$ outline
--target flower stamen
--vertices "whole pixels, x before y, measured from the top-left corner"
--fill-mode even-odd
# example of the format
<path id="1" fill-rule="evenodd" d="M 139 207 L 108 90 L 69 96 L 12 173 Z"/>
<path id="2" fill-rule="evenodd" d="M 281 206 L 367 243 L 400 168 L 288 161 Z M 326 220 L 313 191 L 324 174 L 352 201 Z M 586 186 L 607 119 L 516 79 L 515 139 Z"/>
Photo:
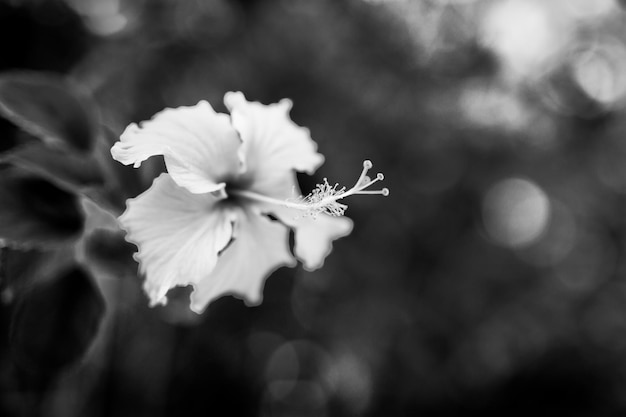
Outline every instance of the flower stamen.
<path id="1" fill-rule="evenodd" d="M 373 166 L 370 160 L 365 160 L 363 164 L 363 170 L 361 174 L 353 187 L 347 190 L 346 187 L 338 188 L 340 184 L 337 183 L 331 186 L 326 177 L 309 195 L 283 201 L 245 190 L 234 190 L 230 193 L 244 197 L 263 202 L 280 205 L 287 207 L 304 211 L 304 216 L 308 215 L 314 218 L 321 213 L 323 213 L 333 216 L 342 216 L 345 212 L 348 206 L 337 201 L 352 195 L 376 195 L 389 196 L 389 189 L 385 187 L 379 190 L 372 190 L 368 189 L 371 185 L 384 179 L 384 175 L 379 172 L 373 180 L 366 174 Z"/>

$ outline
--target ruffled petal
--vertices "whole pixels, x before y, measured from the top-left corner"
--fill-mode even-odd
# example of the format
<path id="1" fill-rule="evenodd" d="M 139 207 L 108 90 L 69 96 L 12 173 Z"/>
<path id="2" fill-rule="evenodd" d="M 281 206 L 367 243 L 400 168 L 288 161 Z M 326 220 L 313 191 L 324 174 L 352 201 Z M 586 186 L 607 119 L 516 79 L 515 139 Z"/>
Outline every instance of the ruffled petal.
<path id="1" fill-rule="evenodd" d="M 243 176 L 248 181 L 250 189 L 267 196 L 275 196 L 277 192 L 282 195 L 288 182 L 285 178 L 294 175 L 293 171 L 301 171 L 311 174 L 324 162 L 324 157 L 316 151 L 318 146 L 311 138 L 309 130 L 299 126 L 290 119 L 289 114 L 292 104 L 290 100 L 285 99 L 276 104 L 266 105 L 256 102 L 248 102 L 241 92 L 230 92 L 225 95 L 224 102 L 230 111 L 233 126 L 238 131 L 243 142 L 242 151 L 246 166 L 246 171 Z"/>
<path id="2" fill-rule="evenodd" d="M 153 305 L 166 302 L 166 292 L 173 287 L 197 283 L 208 276 L 215 266 L 218 258 L 218 253 L 226 247 L 232 236 L 236 212 L 217 202 L 221 201 L 210 194 L 194 194 L 178 186 L 168 174 L 161 174 L 147 191 L 127 202 L 127 209 L 119 219 L 122 227 L 127 233 L 127 240 L 140 248 L 134 257 L 140 262 L 140 271 L 146 275 L 144 287 Z"/>
<path id="3" fill-rule="evenodd" d="M 135 168 L 140 166 L 143 161 L 154 155 L 164 155 L 168 172 L 176 183 L 194 193 L 204 193 L 216 191 L 225 188 L 225 181 L 237 176 L 242 169 L 239 150 L 241 142 L 227 115 L 215 112 L 208 102 L 200 101 L 197 105 L 172 109 L 168 108 L 156 114 L 151 120 L 143 122 L 140 126 L 133 124 L 128 126 L 111 150 L 113 158 L 126 165 L 133 164 Z"/>
<path id="4" fill-rule="evenodd" d="M 332 252 L 332 244 L 334 240 L 349 235 L 353 227 L 353 223 L 351 219 L 346 217 L 336 217 L 321 213 L 314 218 L 310 216 L 304 216 L 300 211 L 283 207 L 268 207 L 268 211 L 275 215 L 279 220 L 290 227 L 294 229 L 294 252 L 296 256 L 302 263 L 305 270 L 311 271 L 322 267 L 325 259 Z"/>
<path id="5" fill-rule="evenodd" d="M 191 296 L 191 309 L 198 313 L 202 313 L 210 302 L 226 294 L 231 294 L 243 299 L 247 305 L 258 305 L 262 300 L 262 292 L 265 281 L 272 272 L 282 266 L 295 266 L 295 260 L 290 252 L 288 243 L 289 229 L 279 222 L 270 219 L 250 209 L 238 209 L 238 218 L 235 224 L 234 237 L 231 243 L 220 255 L 216 266 L 208 278 L 194 285 L 195 289 Z"/>

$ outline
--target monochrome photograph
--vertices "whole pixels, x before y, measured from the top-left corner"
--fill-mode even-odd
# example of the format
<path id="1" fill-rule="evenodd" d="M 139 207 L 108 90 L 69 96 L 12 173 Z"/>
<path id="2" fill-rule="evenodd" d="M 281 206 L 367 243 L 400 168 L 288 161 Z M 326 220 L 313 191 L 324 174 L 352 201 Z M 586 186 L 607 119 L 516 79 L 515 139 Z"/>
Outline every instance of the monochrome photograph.
<path id="1" fill-rule="evenodd" d="M 323 417 L 626 416 L 626 0 L 0 0 L 0 417 Z"/>

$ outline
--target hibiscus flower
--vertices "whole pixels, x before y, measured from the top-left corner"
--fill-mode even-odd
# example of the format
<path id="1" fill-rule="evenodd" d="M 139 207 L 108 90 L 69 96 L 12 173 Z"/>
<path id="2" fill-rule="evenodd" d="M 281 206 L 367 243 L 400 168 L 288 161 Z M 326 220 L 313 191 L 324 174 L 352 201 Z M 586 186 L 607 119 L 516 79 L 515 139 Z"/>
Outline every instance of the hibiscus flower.
<path id="1" fill-rule="evenodd" d="M 270 105 L 247 101 L 241 92 L 226 93 L 224 100 L 231 116 L 215 112 L 208 102 L 202 100 L 195 106 L 166 109 L 140 125 L 130 124 L 111 150 L 113 158 L 126 165 L 133 164 L 135 168 L 151 156 L 164 155 L 167 172 L 156 178 L 148 190 L 127 202 L 127 209 L 119 219 L 129 241 L 139 247 L 135 256 L 145 277 L 144 287 L 153 305 L 167 303 L 166 293 L 173 287 L 192 285 L 191 310 L 201 313 L 211 301 L 225 294 L 231 294 L 243 299 L 249 305 L 260 304 L 265 279 L 280 266 L 294 266 L 297 258 L 308 271 L 321 267 L 335 240 L 350 233 L 353 221 L 343 216 L 346 206 L 337 201 L 353 194 L 388 194 L 388 190 L 370 191 L 365 189 L 382 178 L 381 173 L 372 181 L 366 174 L 372 163 L 366 160 L 361 176 L 353 188 L 348 190 L 330 185 L 326 179 L 308 196 L 301 197 L 295 171 L 312 174 L 324 161 L 307 129 L 296 125 L 289 117 L 291 102 L 286 99 Z M 289 246 L 289 229 L 294 231 L 293 255 Z"/>

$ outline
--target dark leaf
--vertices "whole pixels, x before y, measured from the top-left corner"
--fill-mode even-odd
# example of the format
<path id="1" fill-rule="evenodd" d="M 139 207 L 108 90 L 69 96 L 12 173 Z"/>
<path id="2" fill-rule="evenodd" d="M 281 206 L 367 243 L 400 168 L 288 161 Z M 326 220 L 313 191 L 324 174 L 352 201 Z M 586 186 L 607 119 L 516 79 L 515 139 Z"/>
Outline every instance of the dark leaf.
<path id="1" fill-rule="evenodd" d="M 32 287 L 39 285 L 45 280 L 49 279 L 60 271 L 67 269 L 76 262 L 73 245 L 58 245 L 53 248 L 29 248 L 25 249 L 8 247 L 0 248 L 2 255 L 2 263 L 0 267 L 0 289 L 3 293 L 2 301 L 9 304 L 26 292 L 30 291 Z"/>
<path id="2" fill-rule="evenodd" d="M 0 158 L 0 162 L 7 162 L 43 177 L 65 189 L 77 191 L 85 188 L 104 185 L 105 180 L 97 162 L 91 155 L 82 155 L 73 153 L 63 149 L 49 147 L 41 143 L 30 143 L 20 147 Z"/>
<path id="3" fill-rule="evenodd" d="M 18 132 L 20 132 L 20 129 L 10 122 L 0 117 L 0 155 L 5 152 L 14 148 L 19 143 L 18 138 Z"/>
<path id="4" fill-rule="evenodd" d="M 127 242 L 124 238 L 124 233 L 120 231 L 116 231 L 100 229 L 92 232 L 89 236 L 85 238 L 85 256 L 92 266 L 104 269 L 109 273 L 115 276 L 123 276 L 136 273 L 137 269 L 137 264 L 133 257 L 136 250 L 135 246 Z"/>
<path id="5" fill-rule="evenodd" d="M 59 145 L 68 145 L 83 151 L 91 148 L 96 134 L 96 123 L 95 108 L 87 96 L 80 91 L 77 87 L 58 76 L 46 73 L 24 72 L 0 74 L 0 114 L 25 130 L 49 143 Z"/>
<path id="6" fill-rule="evenodd" d="M 36 286 L 20 300 L 13 313 L 10 332 L 10 345 L 13 358 L 18 368 L 31 373 L 51 374 L 57 371 L 79 358 L 84 354 L 97 333 L 105 308 L 104 301 L 87 272 L 76 265 L 41 285 Z"/>
<path id="7" fill-rule="evenodd" d="M 0 243 L 21 246 L 47 246 L 76 238 L 83 229 L 83 215 L 78 197 L 63 190 L 45 180 L 11 168 L 0 171 Z"/>
<path id="8" fill-rule="evenodd" d="M 22 287 L 27 287 L 33 284 L 29 278 L 37 274 L 36 272 L 47 256 L 46 252 L 38 249 L 32 249 L 24 250 L 9 248 L 0 248 L 2 252 L 2 261 L 0 279 L 0 287 L 5 294 L 6 300 L 2 300 L 8 303 L 13 301 L 13 297 L 16 291 L 20 291 Z"/>

